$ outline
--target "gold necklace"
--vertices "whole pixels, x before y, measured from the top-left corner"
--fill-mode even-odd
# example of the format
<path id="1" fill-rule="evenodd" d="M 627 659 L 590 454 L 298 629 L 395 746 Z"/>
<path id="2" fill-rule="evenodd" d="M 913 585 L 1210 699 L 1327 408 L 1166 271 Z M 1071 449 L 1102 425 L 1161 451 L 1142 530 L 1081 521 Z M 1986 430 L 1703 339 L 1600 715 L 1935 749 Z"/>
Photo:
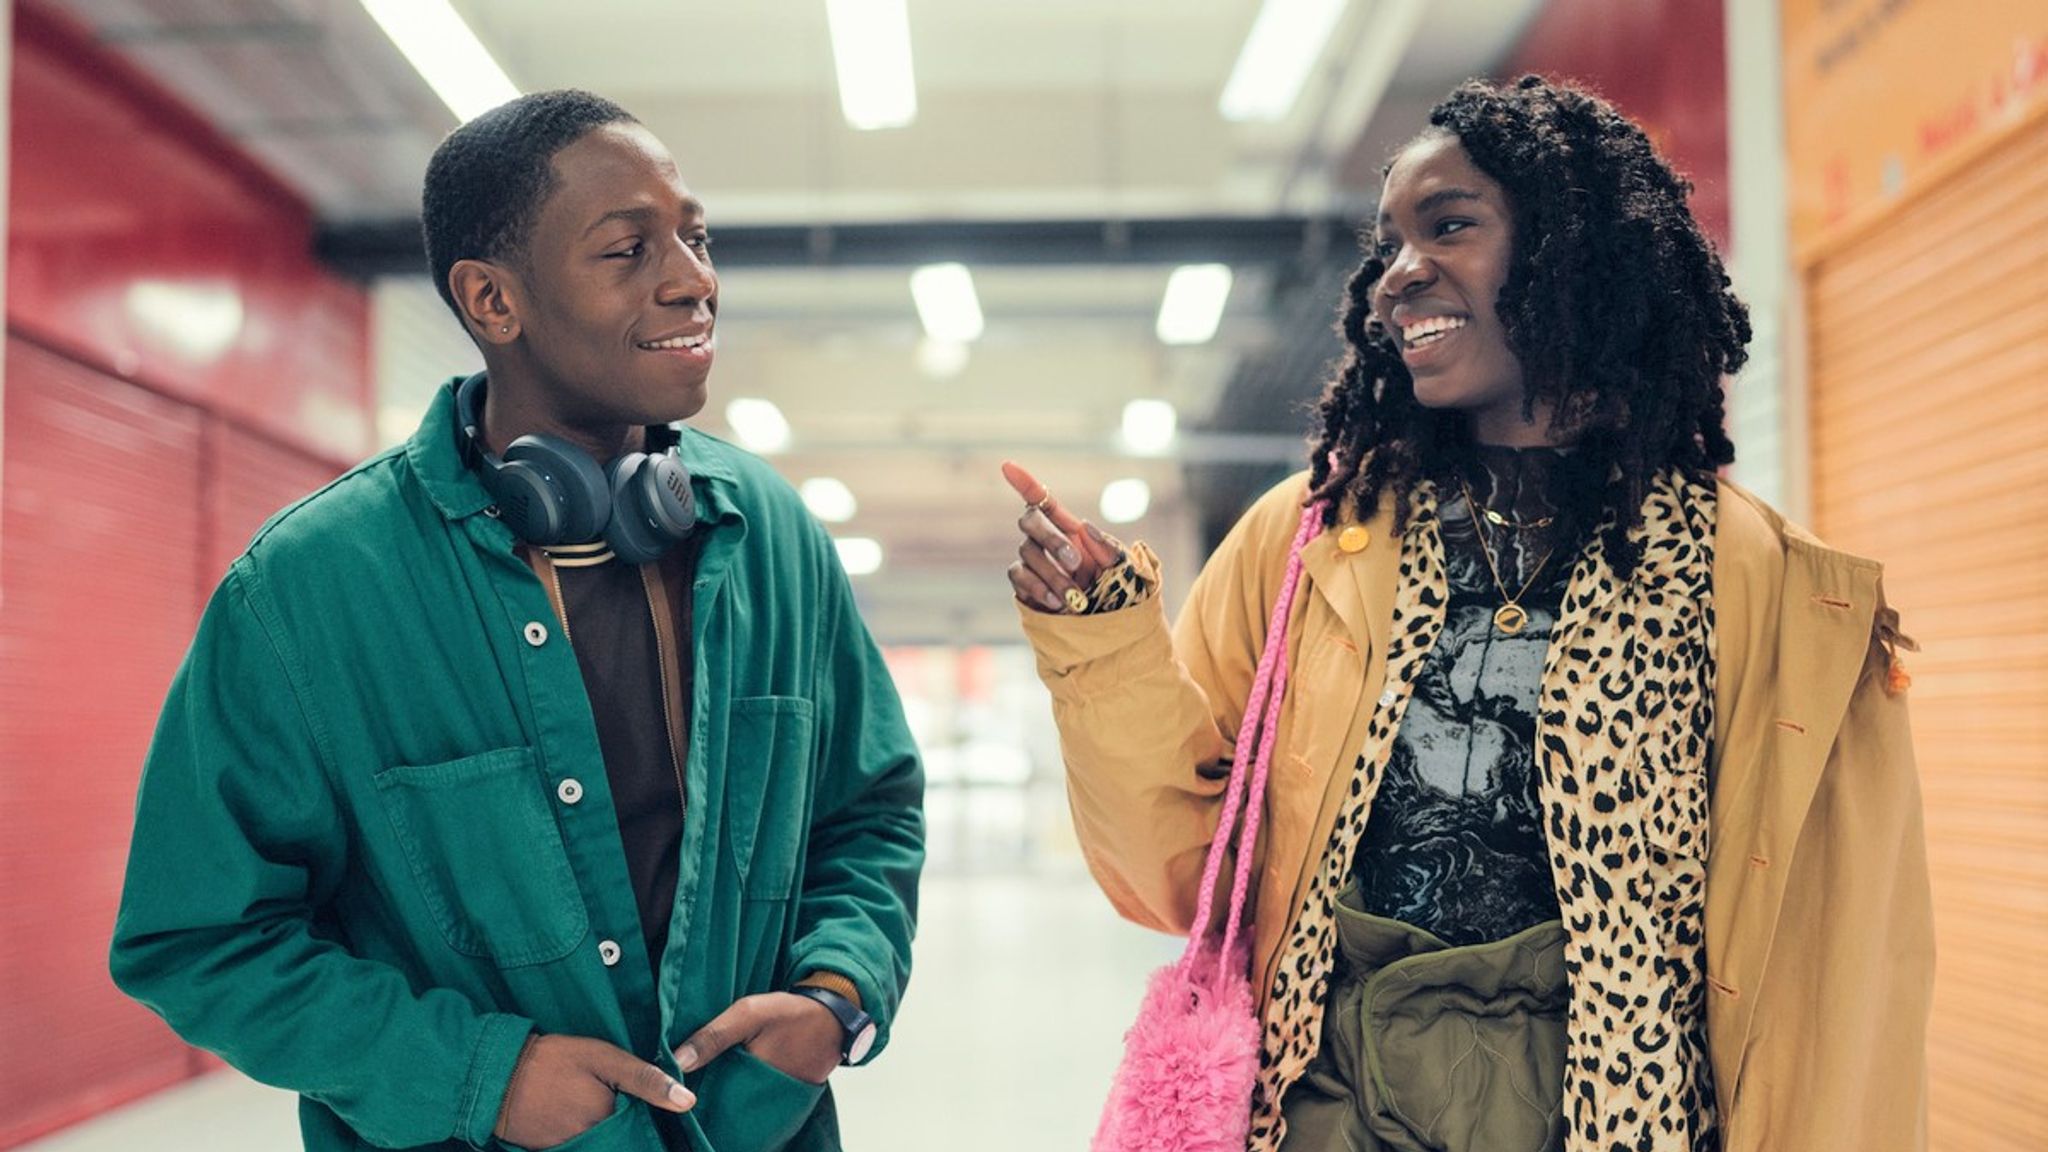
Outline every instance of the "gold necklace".
<path id="1" fill-rule="evenodd" d="M 1492 515 L 1489 511 L 1486 516 L 1474 517 L 1473 524 L 1482 546 L 1482 556 L 1491 577 L 1504 602 L 1493 614 L 1494 625 L 1507 635 L 1517 635 L 1527 624 L 1529 614 L 1518 603 L 1529 591 L 1546 566 L 1555 551 L 1555 543 L 1545 553 L 1519 591 L 1510 596 L 1499 575 L 1492 553 L 1491 543 L 1482 525 L 1483 521 Z M 1469 487 L 1461 476 L 1460 486 L 1470 509 L 1483 509 L 1472 496 Z"/>
<path id="2" fill-rule="evenodd" d="M 1518 521 L 1512 520 L 1484 505 L 1477 505 L 1478 509 L 1489 523 L 1499 526 L 1519 530 L 1538 530 L 1551 526 L 1555 520 L 1555 516 L 1549 516 L 1533 521 Z"/>
<path id="3" fill-rule="evenodd" d="M 1512 520 L 1488 506 L 1480 503 L 1472 498 L 1468 486 L 1464 490 L 1469 504 L 1473 510 L 1483 515 L 1486 521 L 1497 526 L 1520 530 L 1538 530 L 1551 526 L 1555 521 L 1554 515 L 1531 521 Z M 1461 487 L 1467 483 L 1460 476 Z"/>

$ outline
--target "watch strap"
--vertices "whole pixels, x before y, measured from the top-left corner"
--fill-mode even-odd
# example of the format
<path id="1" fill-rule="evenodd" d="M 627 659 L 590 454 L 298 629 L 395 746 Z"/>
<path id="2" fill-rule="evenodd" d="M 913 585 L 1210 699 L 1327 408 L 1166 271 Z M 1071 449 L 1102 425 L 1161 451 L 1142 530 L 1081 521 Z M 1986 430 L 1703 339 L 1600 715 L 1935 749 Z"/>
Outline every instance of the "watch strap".
<path id="1" fill-rule="evenodd" d="M 856 1051 L 866 1048 L 861 1042 L 864 1033 L 870 1033 L 874 1026 L 872 1021 L 863 1010 L 831 990 L 811 985 L 801 985 L 792 989 L 792 993 L 816 1001 L 833 1014 L 842 1031 L 840 1050 L 842 1064 L 856 1060 Z"/>

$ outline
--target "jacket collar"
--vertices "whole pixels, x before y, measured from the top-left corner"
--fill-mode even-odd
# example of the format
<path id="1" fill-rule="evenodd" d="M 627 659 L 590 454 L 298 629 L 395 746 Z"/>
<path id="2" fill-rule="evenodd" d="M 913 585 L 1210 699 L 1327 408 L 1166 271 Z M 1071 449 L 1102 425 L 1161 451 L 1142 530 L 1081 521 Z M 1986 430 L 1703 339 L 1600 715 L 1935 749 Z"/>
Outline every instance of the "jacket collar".
<path id="1" fill-rule="evenodd" d="M 494 503 L 475 471 L 464 464 L 455 406 L 455 388 L 464 377 L 453 377 L 437 390 L 419 426 L 404 448 L 410 467 L 437 509 L 450 521 L 460 521 L 483 512 Z M 701 509 L 700 516 L 709 521 L 720 521 L 740 515 L 734 498 L 738 480 L 730 459 L 716 449 L 716 440 L 694 430 L 659 427 L 650 429 L 650 448 L 673 447 L 691 473 Z"/>
<path id="2" fill-rule="evenodd" d="M 1392 605 L 1399 575 L 1402 540 L 1393 530 L 1395 496 L 1385 494 L 1375 515 L 1364 522 L 1344 518 L 1303 547 L 1303 562 L 1314 592 L 1328 603 L 1360 650 L 1376 635 L 1384 637 L 1391 627 Z M 1806 553 L 1819 569 L 1849 574 L 1876 567 L 1869 562 L 1829 549 L 1783 524 L 1766 507 L 1759 510 L 1771 520 L 1774 552 Z M 1654 549 L 1647 549 L 1636 578 L 1659 584 L 1665 582 L 1668 557 Z M 1434 496 L 1425 491 L 1413 502 L 1409 528 L 1434 513 Z M 1352 553 L 1342 548 L 1344 529 L 1361 525 L 1368 534 L 1366 545 Z M 1602 604 L 1618 592 L 1619 581 L 1585 582 Z M 1581 563 L 1604 563 L 1604 543 L 1596 536 Z M 1745 537 L 1736 544 L 1735 555 L 1753 555 L 1757 543 Z M 1746 505 L 1757 506 L 1754 498 L 1723 481 L 1721 493 L 1735 492 Z M 1728 584 L 1727 564 L 1716 563 L 1716 586 Z M 1850 621 L 1848 630 L 1855 633 L 1858 623 Z"/>
<path id="3" fill-rule="evenodd" d="M 1402 542 L 1394 530 L 1394 497 L 1385 495 L 1376 514 L 1365 522 L 1344 518 L 1303 546 L 1303 566 L 1310 579 L 1310 589 L 1328 604 L 1360 651 L 1366 651 L 1374 634 L 1383 636 L 1391 630 L 1392 610 Z M 1343 547 L 1345 530 L 1361 526 L 1366 533 L 1365 545 L 1352 552 Z"/>

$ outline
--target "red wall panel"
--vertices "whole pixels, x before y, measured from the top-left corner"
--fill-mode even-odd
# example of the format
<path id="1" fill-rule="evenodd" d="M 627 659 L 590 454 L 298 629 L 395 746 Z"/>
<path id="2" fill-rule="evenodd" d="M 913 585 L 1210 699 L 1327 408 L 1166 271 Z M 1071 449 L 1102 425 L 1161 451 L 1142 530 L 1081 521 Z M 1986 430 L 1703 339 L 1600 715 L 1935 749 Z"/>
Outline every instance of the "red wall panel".
<path id="1" fill-rule="evenodd" d="M 1728 139 L 1724 0 L 1549 0 L 1500 71 L 1509 78 L 1530 72 L 1585 82 L 1644 126 L 1663 154 L 1694 183 L 1692 209 L 1706 231 L 1725 252 L 1729 239 Z"/>
<path id="2" fill-rule="evenodd" d="M 12 337 L 6 343 L 4 523 L 9 545 L 0 554 L 0 777 L 0 926 L 0 1148 L 184 1076 L 191 1065 L 186 1050 L 154 1017 L 116 991 L 106 970 L 106 953 L 130 835 L 134 792 L 158 708 L 198 618 L 195 564 L 200 534 L 200 413 Z"/>
<path id="3" fill-rule="evenodd" d="M 14 39 L 5 406 L 0 565 L 0 1150 L 212 1067 L 111 985 L 106 960 L 142 763 L 165 692 L 212 586 L 268 514 L 321 484 L 367 448 L 372 408 L 366 293 L 322 269 L 310 256 L 311 217 L 296 197 L 109 52 L 36 3 L 18 4 Z"/>
<path id="4" fill-rule="evenodd" d="M 371 447 L 372 384 L 368 364 L 368 304 L 361 287 L 326 272 L 311 255 L 312 218 L 304 204 L 205 125 L 71 24 L 34 3 L 18 5 L 13 67 L 7 311 L 9 325 L 78 351 L 87 359 L 263 429 L 324 456 L 353 460 Z"/>
<path id="5" fill-rule="evenodd" d="M 215 585 L 265 521 L 279 510 L 332 481 L 337 470 L 264 436 L 218 421 L 207 428 L 206 473 L 203 483 L 207 536 L 201 582 L 208 590 Z"/>

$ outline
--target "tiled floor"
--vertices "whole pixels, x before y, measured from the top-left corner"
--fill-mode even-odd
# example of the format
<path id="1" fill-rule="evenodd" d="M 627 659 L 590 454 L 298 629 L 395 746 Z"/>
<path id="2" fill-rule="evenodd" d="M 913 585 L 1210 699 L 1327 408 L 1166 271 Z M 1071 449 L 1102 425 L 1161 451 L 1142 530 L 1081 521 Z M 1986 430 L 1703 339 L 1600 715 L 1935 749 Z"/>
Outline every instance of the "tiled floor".
<path id="1" fill-rule="evenodd" d="M 1146 973 L 1177 955 L 1177 942 L 1123 924 L 1084 876 L 1005 874 L 932 876 L 925 881 L 914 979 L 891 1049 L 870 1067 L 841 1072 L 835 1082 L 848 1149 L 899 1152 L 1048 1152 L 1085 1148 Z M 180 1152 L 285 1152 L 298 1146 L 294 1098 L 229 1073 L 208 1077 L 30 1145 L 22 1152 L 123 1152 L 140 1147 Z"/>

